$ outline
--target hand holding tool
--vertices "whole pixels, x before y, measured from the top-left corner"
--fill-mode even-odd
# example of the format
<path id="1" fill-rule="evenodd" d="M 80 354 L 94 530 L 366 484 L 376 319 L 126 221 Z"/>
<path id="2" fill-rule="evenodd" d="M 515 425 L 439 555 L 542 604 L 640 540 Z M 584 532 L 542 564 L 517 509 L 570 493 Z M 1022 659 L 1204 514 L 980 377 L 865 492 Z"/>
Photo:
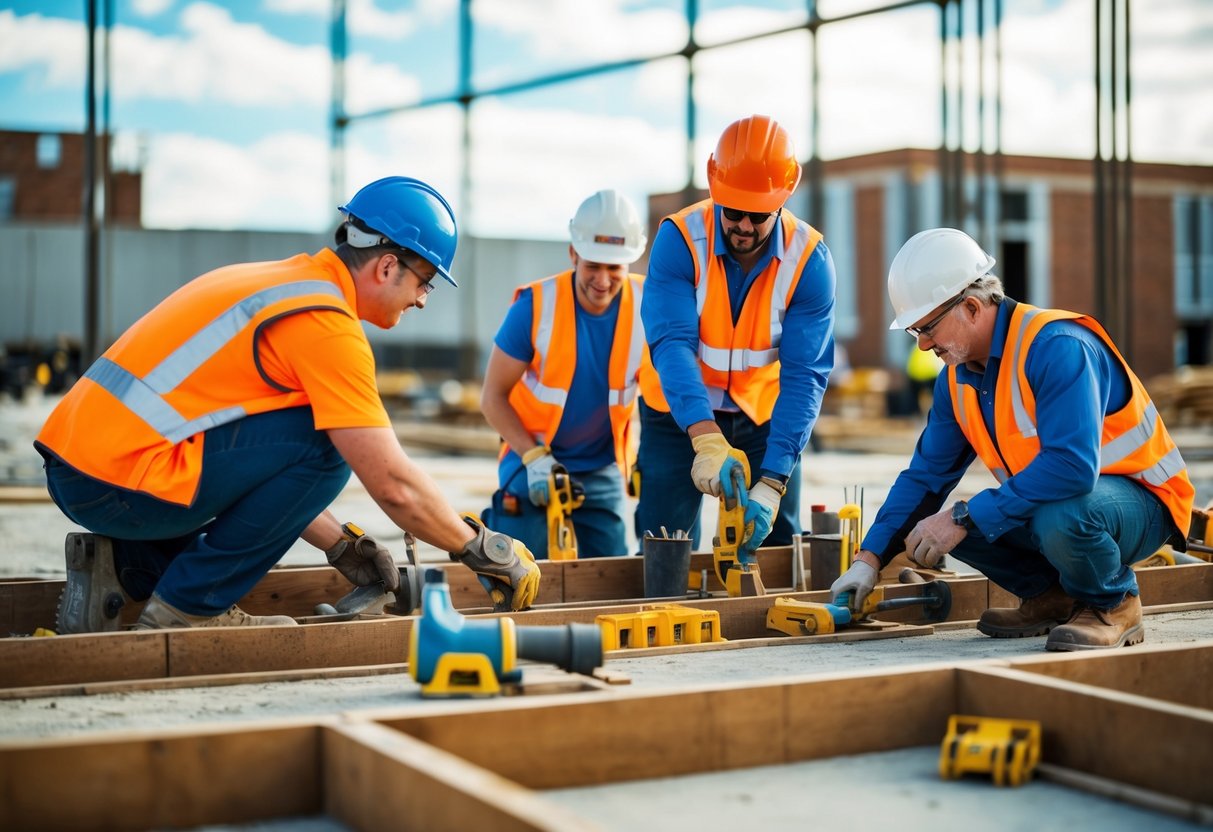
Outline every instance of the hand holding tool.
<path id="1" fill-rule="evenodd" d="M 770 533 L 775 515 L 778 511 L 785 487 L 780 484 L 779 490 L 766 478 L 762 478 L 749 492 L 744 514 L 745 535 L 738 553 L 739 563 L 753 563 L 755 552 Z"/>
<path id="2" fill-rule="evenodd" d="M 492 599 L 495 611 L 524 610 L 529 608 L 534 601 L 539 588 L 540 572 L 531 552 L 523 543 L 508 536 L 488 529 L 472 514 L 463 514 L 462 518 L 477 534 L 458 552 L 449 553 L 451 559 L 462 563 L 473 571 Z"/>
<path id="3" fill-rule="evenodd" d="M 571 518 L 572 511 L 580 507 L 585 501 L 584 486 L 572 480 L 567 470 L 563 465 L 557 463 L 552 466 L 549 474 L 548 493 L 550 499 L 547 504 L 546 515 L 548 534 L 548 559 L 553 560 L 575 560 L 578 556 L 578 545 L 574 528 Z"/>
<path id="4" fill-rule="evenodd" d="M 744 501 L 744 494 L 738 494 L 735 489 L 737 458 L 745 459 L 744 455 L 734 449 L 720 432 L 711 432 L 696 436 L 691 439 L 692 445 L 696 453 L 692 466 L 691 477 L 697 489 L 704 493 L 720 497 L 724 497 L 734 503 L 740 498 Z M 746 462 L 745 481 L 748 486 L 749 479 L 748 462 Z"/>
<path id="5" fill-rule="evenodd" d="M 522 459 L 527 471 L 528 495 L 532 503 L 537 506 L 544 506 L 548 504 L 550 498 L 549 485 L 552 467 L 557 463 L 547 446 L 538 445 L 523 454 Z"/>
<path id="6" fill-rule="evenodd" d="M 423 613 L 414 624 L 410 634 L 408 665 L 410 675 L 422 685 L 421 694 L 427 697 L 492 695 L 500 692 L 500 682 L 520 682 L 522 673 L 516 664 L 519 658 L 551 663 L 575 673 L 590 674 L 603 663 L 602 632 L 600 626 L 576 623 L 560 626 L 516 626 L 512 618 L 468 619 L 454 609 L 442 570 L 428 569 L 425 574 Z"/>
<path id="7" fill-rule="evenodd" d="M 718 533 L 713 540 L 713 561 L 718 579 L 723 583 L 730 597 L 764 595 L 765 591 L 757 565 L 751 558 L 742 561 L 740 550 L 746 531 L 747 486 L 750 474 L 748 460 L 740 450 L 729 448 L 729 457 L 731 464 L 728 476 L 734 498 L 721 493 L 718 521 Z"/>
<path id="8" fill-rule="evenodd" d="M 857 560 L 830 586 L 832 604 L 849 607 L 854 610 L 863 610 L 868 597 L 875 587 L 879 577 L 879 571 L 864 560 Z"/>
<path id="9" fill-rule="evenodd" d="M 399 588 L 399 572 L 389 550 L 378 543 L 354 523 L 345 523 L 342 527 L 342 538 L 325 552 L 328 562 L 356 586 L 367 586 L 381 580 L 386 590 L 394 592 Z"/>
<path id="10" fill-rule="evenodd" d="M 950 612 L 952 600 L 950 588 L 944 581 L 934 581 L 922 585 L 922 595 L 885 600 L 884 588 L 878 587 L 865 594 L 860 604 L 849 605 L 850 592 L 841 593 L 836 603 L 822 604 L 785 597 L 778 598 L 767 614 L 767 627 L 793 636 L 830 634 L 853 623 L 860 623 L 872 613 L 917 605 L 922 605 L 925 620 L 935 622 L 946 620 Z M 865 565 L 862 561 L 856 561 L 856 566 Z"/>

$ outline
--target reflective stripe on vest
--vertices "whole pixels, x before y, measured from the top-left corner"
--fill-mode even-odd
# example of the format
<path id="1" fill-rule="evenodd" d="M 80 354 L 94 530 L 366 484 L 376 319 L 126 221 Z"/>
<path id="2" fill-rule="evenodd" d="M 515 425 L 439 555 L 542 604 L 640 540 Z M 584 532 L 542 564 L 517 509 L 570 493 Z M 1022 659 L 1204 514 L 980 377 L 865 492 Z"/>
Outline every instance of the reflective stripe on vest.
<path id="1" fill-rule="evenodd" d="M 163 398 L 214 356 L 243 330 L 261 310 L 273 303 L 294 297 L 326 293 L 343 300 L 339 287 L 326 281 L 300 281 L 270 287 L 245 298 L 214 319 L 161 361 L 141 379 L 106 357 L 99 358 L 84 375 L 108 392 L 171 444 L 176 444 L 197 433 L 243 418 L 247 411 L 241 406 L 220 408 L 187 420 Z"/>
<path id="2" fill-rule="evenodd" d="M 567 390 L 546 386 L 541 382 L 550 352 L 552 334 L 555 320 L 557 297 L 555 278 L 550 278 L 551 284 L 548 291 L 542 292 L 541 307 L 538 311 L 539 319 L 534 348 L 539 358 L 539 365 L 537 373 L 533 363 L 524 372 L 523 383 L 539 401 L 564 409 L 567 402 Z"/>

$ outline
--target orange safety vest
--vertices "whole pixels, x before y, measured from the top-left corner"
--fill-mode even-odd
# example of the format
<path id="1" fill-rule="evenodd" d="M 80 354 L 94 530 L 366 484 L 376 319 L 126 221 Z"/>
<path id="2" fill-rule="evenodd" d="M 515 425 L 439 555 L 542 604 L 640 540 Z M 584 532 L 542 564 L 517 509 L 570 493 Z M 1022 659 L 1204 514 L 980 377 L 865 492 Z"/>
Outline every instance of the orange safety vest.
<path id="1" fill-rule="evenodd" d="M 1019 302 L 1011 317 L 995 394 L 995 424 L 998 429 L 998 443 L 991 438 L 982 416 L 975 388 L 957 383 L 955 367 L 949 367 L 948 378 L 954 412 L 959 426 L 972 447 L 1000 483 L 1024 469 L 1039 454 L 1040 442 L 1036 429 L 1036 401 L 1026 376 L 1026 360 L 1034 338 L 1043 326 L 1057 320 L 1073 320 L 1098 334 L 1125 369 L 1133 394 L 1122 410 L 1105 415 L 1101 439 L 1100 474 L 1130 477 L 1155 494 L 1164 503 L 1181 533 L 1186 537 L 1190 524 L 1194 493 L 1184 461 L 1143 385 L 1128 365 L 1103 327 L 1090 317 L 1067 311 L 1042 309 Z"/>
<path id="2" fill-rule="evenodd" d="M 806 264 L 823 235 L 785 209 L 780 217 L 785 245 L 783 258 L 773 258 L 751 286 L 743 303 L 738 322 L 734 324 L 725 269 L 720 258 L 714 255 L 716 234 L 714 204 L 706 199 L 668 217 L 681 231 L 694 260 L 699 335 L 698 360 L 713 410 L 721 406 L 726 395 L 758 425 L 769 421 L 779 393 L 779 352 L 784 316 Z M 641 395 L 651 408 L 669 413 L 670 409 L 650 359 L 640 379 Z"/>
<path id="3" fill-rule="evenodd" d="M 577 364 L 576 300 L 572 269 L 518 288 L 514 296 L 515 301 L 524 289 L 531 288 L 533 312 L 531 338 L 535 353 L 523 376 L 510 392 L 509 401 L 527 430 L 541 443 L 549 444 L 559 428 Z M 630 425 L 637 392 L 637 382 L 644 355 L 644 334 L 640 316 L 644 276 L 631 274 L 623 281 L 608 370 L 608 405 L 616 459 L 626 477 L 631 454 Z M 503 445 L 501 456 L 509 450 Z"/>
<path id="4" fill-rule="evenodd" d="M 263 374 L 258 355 L 258 336 L 262 327 L 285 315 L 320 309 L 338 310 L 350 316 L 360 334 L 353 280 L 343 262 L 327 248 L 314 256 L 303 254 L 282 261 L 233 265 L 213 271 L 182 286 L 127 330 L 65 395 L 42 429 L 36 441 L 80 472 L 99 480 L 188 507 L 195 498 L 202 471 L 204 436 L 207 430 L 254 414 L 310 404 L 306 392 L 287 389 Z"/>

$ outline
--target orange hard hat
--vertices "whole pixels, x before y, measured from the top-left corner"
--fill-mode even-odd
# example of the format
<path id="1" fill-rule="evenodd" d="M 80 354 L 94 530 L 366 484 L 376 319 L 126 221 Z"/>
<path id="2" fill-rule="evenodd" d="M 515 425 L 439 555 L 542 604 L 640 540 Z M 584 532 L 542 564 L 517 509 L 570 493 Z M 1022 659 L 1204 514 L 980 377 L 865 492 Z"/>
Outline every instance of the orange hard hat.
<path id="1" fill-rule="evenodd" d="M 800 182 L 801 171 L 791 139 L 786 129 L 767 116 L 754 115 L 733 122 L 722 133 L 715 152 L 708 158 L 707 169 L 710 194 L 713 201 L 722 206 L 750 212 L 772 212 L 781 208 Z"/>

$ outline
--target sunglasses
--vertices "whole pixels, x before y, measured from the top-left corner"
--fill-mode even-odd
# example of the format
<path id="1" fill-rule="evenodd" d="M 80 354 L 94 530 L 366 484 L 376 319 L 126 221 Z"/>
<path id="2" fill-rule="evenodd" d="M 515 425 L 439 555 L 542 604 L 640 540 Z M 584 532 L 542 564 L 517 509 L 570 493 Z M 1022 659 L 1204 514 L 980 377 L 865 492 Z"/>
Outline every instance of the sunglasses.
<path id="1" fill-rule="evenodd" d="M 962 293 L 951 300 L 938 315 L 935 316 L 932 320 L 920 327 L 908 327 L 904 330 L 916 339 L 924 335 L 929 337 L 933 331 L 953 309 L 963 301 L 966 296 Z"/>
<path id="2" fill-rule="evenodd" d="M 722 207 L 722 216 L 731 222 L 740 222 L 743 218 L 748 217 L 752 225 L 758 226 L 766 222 L 771 216 L 778 212 L 747 212 L 736 209 Z"/>

